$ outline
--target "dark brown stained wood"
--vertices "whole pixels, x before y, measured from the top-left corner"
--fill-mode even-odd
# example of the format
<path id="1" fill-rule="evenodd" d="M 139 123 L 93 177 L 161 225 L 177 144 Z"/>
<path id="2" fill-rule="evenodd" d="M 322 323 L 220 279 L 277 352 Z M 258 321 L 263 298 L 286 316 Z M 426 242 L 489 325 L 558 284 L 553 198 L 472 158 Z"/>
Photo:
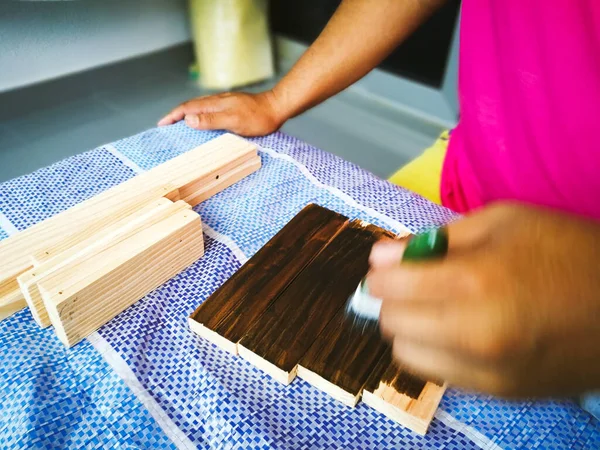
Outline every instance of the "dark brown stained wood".
<path id="1" fill-rule="evenodd" d="M 373 243 L 377 239 L 373 226 L 366 227 L 357 221 L 353 221 L 340 231 L 320 253 L 270 306 L 250 330 L 239 342 L 240 346 L 286 373 L 293 374 L 299 361 L 330 321 L 344 305 L 368 269 L 368 256 Z"/>
<path id="2" fill-rule="evenodd" d="M 352 320 L 347 317 L 343 308 L 336 315 L 302 358 L 299 363 L 302 368 L 314 373 L 357 398 L 380 359 L 390 352 L 389 345 L 383 341 L 377 328 L 364 331 L 353 327 Z"/>
<path id="3" fill-rule="evenodd" d="M 314 373 L 352 395 L 353 397 L 357 397 L 380 359 L 390 352 L 389 345 L 382 339 L 378 329 L 371 328 L 365 329 L 356 327 L 352 319 L 348 317 L 343 307 L 334 317 L 315 341 L 300 361 L 299 365 L 303 368 L 302 373 L 306 370 Z M 385 237 L 394 238 L 393 234 L 380 228 L 371 225 L 366 228 L 373 233 L 374 241 Z M 362 275 L 366 275 L 366 271 Z"/>
<path id="4" fill-rule="evenodd" d="M 201 324 L 228 340 L 235 343 L 240 339 L 263 313 L 268 306 L 292 281 L 319 252 L 347 221 L 346 217 L 327 209 L 311 203 L 304 208 L 212 295 L 192 314 L 191 319 Z"/>
<path id="5" fill-rule="evenodd" d="M 372 375 L 368 380 L 364 388 L 373 393 L 381 383 L 385 384 L 394 388 L 396 392 L 406 395 L 414 399 L 418 399 L 428 381 L 441 387 L 442 383 L 436 381 L 424 379 L 416 375 L 392 359 L 391 352 L 387 352 L 374 369 Z"/>

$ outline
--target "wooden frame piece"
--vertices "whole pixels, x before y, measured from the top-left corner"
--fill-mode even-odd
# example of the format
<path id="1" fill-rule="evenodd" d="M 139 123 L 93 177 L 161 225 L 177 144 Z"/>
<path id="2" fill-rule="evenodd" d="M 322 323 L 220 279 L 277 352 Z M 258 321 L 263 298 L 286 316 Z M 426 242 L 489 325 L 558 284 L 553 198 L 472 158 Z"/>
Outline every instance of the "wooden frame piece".
<path id="1" fill-rule="evenodd" d="M 43 300 L 37 285 L 50 275 L 73 261 L 91 257 L 104 250 L 110 245 L 114 245 L 134 235 L 145 228 L 158 222 L 178 211 L 185 209 L 190 210 L 192 206 L 182 201 L 172 202 L 165 198 L 160 198 L 143 206 L 137 211 L 114 224 L 103 229 L 98 233 L 58 254 L 52 258 L 34 267 L 17 278 L 22 292 L 25 297 L 30 310 L 37 323 L 43 328 L 51 325 Z"/>
<path id="2" fill-rule="evenodd" d="M 347 221 L 346 217 L 310 203 L 289 222 L 216 291 L 196 309 L 189 319 L 190 327 L 194 332 L 230 353 L 237 354 L 237 343 L 272 302 L 314 258 L 328 242 Z"/>
<path id="3" fill-rule="evenodd" d="M 199 214 L 189 210 L 179 210 L 159 222 L 152 224 L 123 240 L 111 244 L 92 256 L 88 255 L 75 258 L 37 283 L 56 334 L 66 346 L 72 346 L 107 322 L 135 302 L 197 260 L 203 253 L 202 225 Z"/>
<path id="4" fill-rule="evenodd" d="M 230 134 L 225 134 L 128 180 L 0 242 L 0 320 L 17 311 L 27 303 L 16 278 L 34 267 L 34 263 L 39 264 L 84 241 L 105 227 L 118 221 L 137 210 L 142 203 L 163 197 L 174 201 L 184 199 L 193 206 L 248 175 L 261 167 L 256 145 Z"/>
<path id="5" fill-rule="evenodd" d="M 10 316 L 16 313 L 27 306 L 26 302 L 20 290 L 19 289 L 15 289 L 11 291 L 7 291 L 4 296 L 0 297 L 0 320 Z"/>
<path id="6" fill-rule="evenodd" d="M 130 214 L 139 209 L 139 204 L 166 196 L 176 196 L 178 190 L 169 184 L 137 192 L 133 192 L 127 196 L 122 196 L 113 188 L 87 200 L 59 214 L 49 218 L 15 235 L 0 241 L 0 300 L 0 305 L 10 296 L 21 304 L 26 304 L 25 297 L 20 291 L 17 277 L 34 267 L 35 263 L 45 260 L 76 244 L 98 232 L 104 227 L 119 221 Z M 6 317 L 0 315 L 0 320 Z"/>
<path id="7" fill-rule="evenodd" d="M 226 172 L 218 173 L 210 177 L 215 179 L 202 185 L 198 190 L 187 195 L 183 200 L 193 206 L 195 206 L 234 184 L 247 176 L 257 171 L 261 166 L 261 160 L 259 156 L 254 156 Z"/>
<path id="8" fill-rule="evenodd" d="M 411 373 L 391 360 L 391 354 L 381 360 L 363 391 L 363 402 L 386 416 L 392 420 L 420 434 L 425 435 L 446 389 L 446 384 L 423 379 Z"/>
<path id="9" fill-rule="evenodd" d="M 363 328 L 358 325 L 346 313 L 344 308 L 336 314 L 299 362 L 298 371 L 298 376 L 347 406 L 354 407 L 359 401 L 363 387 L 366 383 L 380 360 L 390 352 L 389 345 L 382 340 L 379 330 L 373 327 Z M 393 239 L 399 237 L 388 231 L 370 224 L 362 224 L 372 235 L 371 242 L 385 238 Z M 368 254 L 360 265 L 365 269 L 361 276 L 366 275 L 367 260 Z"/>

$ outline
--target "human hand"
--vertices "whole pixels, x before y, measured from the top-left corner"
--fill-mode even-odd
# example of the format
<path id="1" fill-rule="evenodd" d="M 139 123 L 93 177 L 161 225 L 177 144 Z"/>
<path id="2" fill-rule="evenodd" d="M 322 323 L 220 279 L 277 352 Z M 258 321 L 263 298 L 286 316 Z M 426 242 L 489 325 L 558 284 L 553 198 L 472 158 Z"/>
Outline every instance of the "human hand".
<path id="1" fill-rule="evenodd" d="M 551 211 L 517 204 L 498 204 L 483 209 L 448 226 L 449 250 L 445 259 L 399 263 L 403 249 L 403 243 L 385 241 L 375 245 L 371 254 L 372 270 L 367 280 L 372 294 L 383 299 L 380 322 L 383 335 L 392 341 L 394 357 L 417 372 L 435 379 L 443 379 L 456 386 L 506 397 L 556 396 L 576 394 L 600 387 L 600 279 L 598 265 L 600 258 L 600 224 Z"/>
<path id="2" fill-rule="evenodd" d="M 224 129 L 243 136 L 262 136 L 275 131 L 282 126 L 287 119 L 284 115 L 272 90 L 258 94 L 238 93 L 227 93 L 196 98 L 182 104 L 173 110 L 158 122 L 159 126 L 168 125 L 184 119 L 187 125 L 193 128 L 203 130 Z"/>

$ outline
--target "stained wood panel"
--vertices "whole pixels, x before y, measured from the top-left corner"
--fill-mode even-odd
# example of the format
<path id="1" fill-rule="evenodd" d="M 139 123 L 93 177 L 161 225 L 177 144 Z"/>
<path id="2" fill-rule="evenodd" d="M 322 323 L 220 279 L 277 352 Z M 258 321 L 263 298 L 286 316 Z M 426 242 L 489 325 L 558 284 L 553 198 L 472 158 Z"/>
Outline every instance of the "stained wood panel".
<path id="1" fill-rule="evenodd" d="M 385 357 L 380 360 L 364 388 L 362 396 L 365 403 L 397 422 L 420 434 L 425 434 L 431 422 L 446 389 L 446 385 L 438 381 L 427 380 L 416 375 L 392 360 L 391 353 L 387 353 Z"/>
<path id="2" fill-rule="evenodd" d="M 360 221 L 352 221 L 343 228 L 268 308 L 238 344 L 238 350 L 240 355 L 284 384 L 288 384 L 295 378 L 298 362 L 340 309 L 344 307 L 348 298 L 368 269 L 368 256 L 376 237 L 374 226 L 364 226 Z"/>
<path id="3" fill-rule="evenodd" d="M 298 367 L 298 376 L 345 404 L 354 407 L 359 400 L 363 387 L 382 358 L 389 357 L 390 347 L 382 338 L 378 329 L 373 327 L 362 327 L 349 318 L 344 310 L 340 310 L 315 341 L 308 351 L 302 358 Z M 403 236 L 396 236 L 392 233 L 380 228 L 371 225 L 366 228 L 371 232 L 376 240 L 385 238 L 396 239 Z"/>
<path id="4" fill-rule="evenodd" d="M 363 330 L 355 328 L 342 308 L 319 336 L 299 362 L 298 371 L 298 376 L 348 406 L 355 406 L 359 400 L 364 385 L 381 359 L 390 352 L 389 345 L 383 341 L 378 330 L 373 328 Z"/>
<path id="5" fill-rule="evenodd" d="M 444 384 L 417 376 L 393 361 L 391 346 L 382 339 L 378 329 L 357 327 L 345 312 L 346 302 L 368 269 L 368 257 L 372 244 L 378 239 L 398 237 L 382 229 L 359 221 L 351 221 L 320 206 L 308 205 L 190 316 L 190 327 L 200 335 L 239 355 L 282 383 L 289 384 L 297 375 L 347 405 L 355 406 L 362 396 L 364 402 L 393 420 L 419 433 L 426 432 L 446 388 Z"/>
<path id="6" fill-rule="evenodd" d="M 313 259 L 347 221 L 346 217 L 311 203 L 304 208 L 195 311 L 190 318 L 190 327 L 193 331 L 231 353 L 237 354 L 237 343 L 274 300 Z"/>

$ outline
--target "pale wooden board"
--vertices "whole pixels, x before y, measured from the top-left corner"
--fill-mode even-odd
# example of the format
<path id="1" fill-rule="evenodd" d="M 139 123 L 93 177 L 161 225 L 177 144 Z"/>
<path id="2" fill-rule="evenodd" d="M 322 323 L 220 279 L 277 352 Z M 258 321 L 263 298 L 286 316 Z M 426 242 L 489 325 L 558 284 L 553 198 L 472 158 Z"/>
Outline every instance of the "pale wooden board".
<path id="1" fill-rule="evenodd" d="M 196 205 L 216 194 L 256 171 L 261 167 L 261 161 L 260 157 L 256 156 L 242 164 L 235 167 L 210 183 L 208 183 L 198 190 L 184 198 L 186 202 L 192 205 Z"/>
<path id="2" fill-rule="evenodd" d="M 75 260 L 56 271 L 43 280 L 38 285 L 51 321 L 57 335 L 66 346 L 72 346 L 110 320 L 118 314 L 188 266 L 203 255 L 203 241 L 201 220 L 197 213 L 187 210 L 176 212 L 165 219 L 106 249 L 83 261 Z"/>
<path id="3" fill-rule="evenodd" d="M 50 218 L 0 242 L 0 253 L 2 257 L 1 276 L 7 276 L 8 270 L 13 270 L 14 277 L 5 278 L 2 282 L 5 286 L 5 290 L 0 290 L 0 303 L 15 301 L 24 306 L 26 299 L 19 286 L 17 278 L 40 262 L 52 257 L 61 251 L 87 238 L 100 231 L 103 227 L 119 221 L 138 209 L 140 204 L 146 202 L 160 198 L 173 192 L 173 185 L 166 185 L 139 192 L 133 192 L 127 196 L 119 195 L 111 190 L 99 195 L 105 197 L 104 202 L 95 202 L 98 198 L 94 197 L 83 203 L 89 204 L 87 209 L 81 209 L 80 204 L 62 213 Z M 12 259 L 5 264 L 4 258 Z M 11 308 L 15 312 L 19 309 Z"/>
<path id="4" fill-rule="evenodd" d="M 181 198 L 180 189 L 188 199 L 205 199 L 242 177 L 241 173 L 251 173 L 244 164 L 255 161 L 257 157 L 257 149 L 254 144 L 230 134 L 225 134 L 112 188 L 0 242 L 0 305 L 7 307 L 0 310 L 0 320 L 6 316 L 5 311 L 19 310 L 9 305 L 13 303 L 23 306 L 25 300 L 19 289 L 17 277 L 33 267 L 31 259 L 33 254 L 38 262 L 45 260 L 44 252 L 49 251 L 48 257 L 82 241 L 107 224 L 102 221 L 108 217 L 118 217 L 120 211 L 125 215 L 136 209 L 141 198 L 154 195 L 154 190 L 160 191 L 156 198 L 165 197 L 174 201 Z M 207 190 L 206 185 L 212 183 L 217 175 L 225 178 L 232 170 L 240 177 L 229 183 L 226 179 L 213 185 L 212 190 Z M 255 163 L 251 166 L 256 170 L 260 165 Z"/>
<path id="5" fill-rule="evenodd" d="M 10 316 L 13 314 L 26 307 L 26 303 L 21 294 L 20 290 L 16 289 L 11 293 L 0 298 L 0 320 Z"/>
<path id="6" fill-rule="evenodd" d="M 427 382 L 418 399 L 414 399 L 404 394 L 397 392 L 392 386 L 382 383 L 372 392 L 367 389 L 363 390 L 362 396 L 363 402 L 380 412 L 392 420 L 420 434 L 425 435 L 441 400 L 446 389 L 447 385 L 445 384 L 441 386 L 431 382 Z"/>
<path id="7" fill-rule="evenodd" d="M 164 197 L 177 190 L 173 185 L 169 184 L 136 192 L 131 192 L 126 196 L 122 196 L 122 202 L 106 210 L 97 211 L 93 209 L 88 210 L 91 220 L 86 220 L 82 226 L 63 228 L 61 234 L 42 244 L 30 254 L 30 262 L 36 267 L 54 258 L 64 252 L 77 247 L 81 248 L 82 243 L 99 234 L 104 233 L 106 229 L 113 229 L 126 221 L 143 209 L 159 200 L 172 201 Z"/>
<path id="8" fill-rule="evenodd" d="M 205 339 L 214 344 L 220 348 L 234 355 L 238 355 L 237 343 L 228 340 L 220 335 L 214 331 L 197 322 L 191 318 L 188 318 L 188 322 L 190 329 L 201 337 Z"/>
<path id="9" fill-rule="evenodd" d="M 238 169 L 242 165 L 250 161 L 259 157 L 254 151 L 249 153 L 246 153 L 234 159 L 228 157 L 222 165 L 215 170 L 202 177 L 194 179 L 193 181 L 180 188 L 179 192 L 182 200 L 193 196 L 198 192 L 206 189 L 206 186 L 212 183 L 214 184 L 218 184 L 224 176 Z M 185 181 L 183 178 L 177 181 L 179 184 Z M 196 206 L 193 203 L 192 206 Z"/>
<path id="10" fill-rule="evenodd" d="M 51 326 L 50 321 L 37 285 L 51 274 L 75 260 L 82 261 L 128 238 L 138 232 L 160 221 L 178 211 L 191 208 L 189 204 L 182 201 L 172 202 L 165 198 L 160 198 L 149 203 L 137 211 L 114 224 L 103 229 L 98 233 L 59 254 L 19 276 L 18 280 L 21 290 L 25 297 L 31 313 L 38 324 L 43 327 Z"/>

